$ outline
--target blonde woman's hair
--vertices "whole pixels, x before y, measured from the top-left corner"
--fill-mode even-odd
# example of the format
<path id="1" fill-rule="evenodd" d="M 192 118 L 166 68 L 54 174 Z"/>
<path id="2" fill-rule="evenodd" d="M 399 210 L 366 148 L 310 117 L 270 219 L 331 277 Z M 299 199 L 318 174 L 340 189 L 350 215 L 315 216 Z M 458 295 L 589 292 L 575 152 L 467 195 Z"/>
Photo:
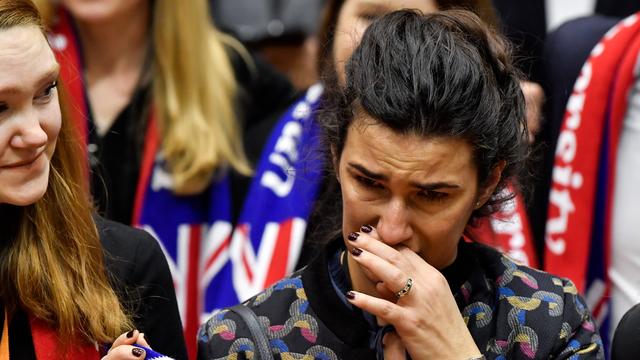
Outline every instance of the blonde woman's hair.
<path id="1" fill-rule="evenodd" d="M 91 342 L 109 343 L 126 329 L 130 329 L 132 325 L 108 279 L 104 261 L 104 253 L 92 215 L 93 211 L 89 198 L 79 142 L 72 125 L 63 119 L 62 125 L 50 166 L 49 183 L 44 196 L 33 204 L 25 207 L 9 207 L 17 220 L 15 235 L 0 252 L 0 296 L 10 314 L 19 308 L 31 315 L 46 322 L 56 330 L 62 344 L 70 345 L 71 340 L 80 336 Z M 1 0 L 0 5 L 0 31 L 18 26 L 43 26 L 36 8 L 30 0 Z"/>
<path id="2" fill-rule="evenodd" d="M 154 105 L 158 111 L 159 125 L 162 136 L 162 150 L 173 177 L 174 191 L 178 194 L 197 194 L 210 184 L 217 170 L 230 167 L 242 174 L 249 175 L 251 170 L 242 145 L 241 124 L 237 116 L 236 104 L 238 88 L 228 51 L 234 50 L 247 62 L 247 53 L 238 42 L 214 28 L 209 17 L 207 0 L 193 0 L 178 2 L 170 0 L 154 0 L 152 12 L 153 69 L 152 73 Z M 54 9 L 49 0 L 35 0 L 43 13 L 52 19 Z"/>
<path id="3" fill-rule="evenodd" d="M 215 30 L 211 24 L 206 0 L 190 0 L 177 5 L 174 1 L 157 0 L 154 17 L 154 55 L 156 76 L 154 83 L 154 94 L 162 111 L 163 127 L 163 151 L 169 162 L 177 192 L 192 193 L 202 190 L 211 180 L 214 170 L 224 165 L 229 165 L 240 173 L 249 174 L 250 168 L 244 154 L 239 121 L 236 116 L 235 100 L 238 89 L 234 74 L 225 45 L 235 47 L 230 38 Z"/>

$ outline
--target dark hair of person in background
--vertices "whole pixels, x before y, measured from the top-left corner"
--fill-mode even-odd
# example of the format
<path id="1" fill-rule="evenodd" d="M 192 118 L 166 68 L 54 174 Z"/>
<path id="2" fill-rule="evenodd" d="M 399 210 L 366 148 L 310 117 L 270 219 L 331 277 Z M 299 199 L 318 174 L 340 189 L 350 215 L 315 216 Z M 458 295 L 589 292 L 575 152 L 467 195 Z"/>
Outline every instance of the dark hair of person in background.
<path id="1" fill-rule="evenodd" d="M 335 71 L 331 54 L 332 50 L 336 24 L 342 7 L 346 0 L 327 0 L 318 33 L 318 42 L 320 47 L 318 53 L 318 69 L 321 77 L 325 75 L 328 71 Z M 496 15 L 490 0 L 436 0 L 439 10 L 445 10 L 455 8 L 461 8 L 473 11 L 482 19 L 489 24 L 495 26 L 497 23 Z"/>
<path id="2" fill-rule="evenodd" d="M 626 17 L 640 10 L 640 2 L 636 0 L 596 0 L 595 12 L 598 14 L 607 16 L 618 17 Z"/>
<path id="3" fill-rule="evenodd" d="M 471 24 L 465 27 L 469 32 L 463 36 L 457 31 L 442 38 L 435 36 L 425 36 L 419 39 L 404 38 L 414 43 L 405 44 L 392 42 L 399 35 L 379 36 L 377 47 L 360 47 L 346 65 L 347 83 L 344 90 L 331 70 L 325 75 L 326 93 L 325 100 L 320 110 L 319 121 L 325 133 L 326 149 L 331 149 L 339 158 L 348 130 L 359 110 L 368 114 L 384 125 L 402 134 L 415 134 L 427 137 L 460 137 L 470 142 L 474 150 L 474 162 L 477 167 L 479 187 L 485 183 L 492 169 L 501 161 L 507 162 L 492 198 L 473 213 L 469 224 L 479 217 L 491 214 L 513 196 L 501 192 L 507 180 L 512 180 L 526 191 L 528 174 L 526 167 L 530 149 L 527 142 L 527 129 L 524 98 L 520 86 L 520 73 L 512 62 L 510 44 L 495 33 L 487 38 L 485 25 L 471 20 L 462 12 L 453 11 L 441 21 L 446 27 L 430 25 L 423 31 L 445 32 L 461 26 L 455 18 L 461 17 Z M 323 230 L 330 230 L 318 240 L 334 237 L 340 227 L 341 209 L 340 192 L 335 176 L 330 176 L 329 190 L 320 201 L 319 210 L 326 217 L 330 213 L 331 221 L 321 221 Z M 376 60 L 387 67 L 382 69 L 370 62 L 381 54 L 407 59 L 406 61 Z M 434 48 L 439 41 L 450 50 L 430 54 L 425 49 Z M 482 71 L 478 71 L 474 62 L 481 58 Z M 330 165 L 332 154 L 326 154 Z M 402 85 L 414 83 L 413 88 Z M 382 52 L 383 48 L 394 50 Z"/>

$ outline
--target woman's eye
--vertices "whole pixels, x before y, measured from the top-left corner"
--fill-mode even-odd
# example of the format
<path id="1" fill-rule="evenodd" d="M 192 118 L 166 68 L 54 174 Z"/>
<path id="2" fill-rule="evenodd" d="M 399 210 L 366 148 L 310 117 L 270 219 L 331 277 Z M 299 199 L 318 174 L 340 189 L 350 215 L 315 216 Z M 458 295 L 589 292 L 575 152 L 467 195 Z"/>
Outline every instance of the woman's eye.
<path id="1" fill-rule="evenodd" d="M 444 200 L 448 195 L 448 193 L 429 190 L 426 190 L 419 193 L 422 197 L 430 201 L 435 201 Z"/>
<path id="2" fill-rule="evenodd" d="M 0 103 L 0 114 L 1 114 L 5 112 L 9 109 L 8 105 L 5 103 Z"/>
<path id="3" fill-rule="evenodd" d="M 44 103 L 48 102 L 51 98 L 57 87 L 57 81 L 54 81 L 44 89 L 44 90 L 37 98 L 37 100 L 43 103 Z"/>
<path id="4" fill-rule="evenodd" d="M 374 180 L 366 177 L 360 176 L 356 176 L 356 178 L 358 182 L 366 187 L 371 188 L 380 188 L 382 187 L 381 184 Z"/>

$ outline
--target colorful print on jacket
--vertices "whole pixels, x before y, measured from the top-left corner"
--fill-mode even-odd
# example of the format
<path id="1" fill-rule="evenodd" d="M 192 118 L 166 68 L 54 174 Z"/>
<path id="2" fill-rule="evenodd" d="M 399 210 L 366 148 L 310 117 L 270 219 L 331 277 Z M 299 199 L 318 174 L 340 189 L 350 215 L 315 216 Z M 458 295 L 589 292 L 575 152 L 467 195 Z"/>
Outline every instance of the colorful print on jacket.
<path id="1" fill-rule="evenodd" d="M 495 250 L 483 245 L 461 241 L 456 262 L 441 271 L 448 280 L 462 315 L 477 345 L 487 359 L 603 359 L 602 343 L 588 309 L 575 287 L 570 281 L 517 264 Z M 255 312 L 269 340 L 271 350 L 276 359 L 380 359 L 370 343 L 374 333 L 359 309 L 351 308 L 340 299 L 331 281 L 328 269 L 329 258 L 342 246 L 340 242 L 334 242 L 326 248 L 325 252 L 306 267 L 247 301 L 246 305 Z M 200 330 L 198 359 L 253 359 L 253 340 L 245 323 L 237 315 L 224 309 L 215 313 Z"/>

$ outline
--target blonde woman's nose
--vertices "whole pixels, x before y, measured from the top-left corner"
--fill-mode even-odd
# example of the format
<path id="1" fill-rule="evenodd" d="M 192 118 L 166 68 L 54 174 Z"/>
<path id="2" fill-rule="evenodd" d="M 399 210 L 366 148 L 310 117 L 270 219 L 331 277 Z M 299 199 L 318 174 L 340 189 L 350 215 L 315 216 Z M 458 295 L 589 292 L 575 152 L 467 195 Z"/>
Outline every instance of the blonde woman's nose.
<path id="1" fill-rule="evenodd" d="M 48 140 L 48 136 L 39 120 L 35 114 L 30 114 L 20 119 L 17 130 L 11 140 L 11 146 L 18 148 L 37 148 L 46 145 Z"/>

